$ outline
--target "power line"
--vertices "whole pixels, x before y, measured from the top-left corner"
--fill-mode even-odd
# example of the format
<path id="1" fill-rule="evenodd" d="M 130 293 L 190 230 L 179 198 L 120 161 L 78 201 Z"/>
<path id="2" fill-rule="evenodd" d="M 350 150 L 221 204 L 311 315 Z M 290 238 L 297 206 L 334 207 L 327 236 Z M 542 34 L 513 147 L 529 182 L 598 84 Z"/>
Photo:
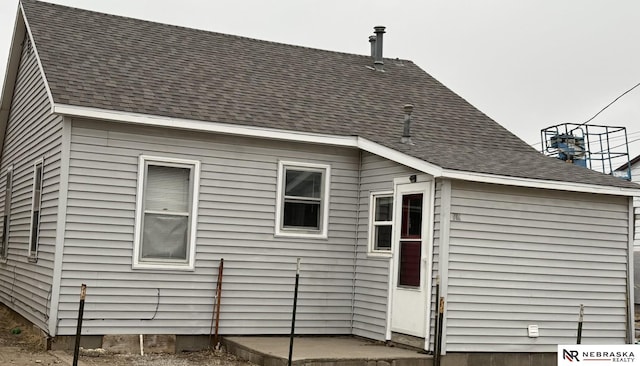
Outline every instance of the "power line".
<path id="1" fill-rule="evenodd" d="M 640 141 L 640 138 L 639 138 L 632 140 L 627 143 L 621 144 L 613 147 L 609 147 L 607 150 L 609 150 L 613 149 L 627 145 L 631 144 L 632 143 Z M 606 150 L 601 150 L 601 151 L 594 153 L 591 154 L 599 154 L 605 152 Z"/>
<path id="2" fill-rule="evenodd" d="M 626 138 L 627 140 L 635 135 L 640 134 L 640 131 L 636 131 L 628 134 L 626 136 L 624 135 L 620 135 L 609 138 L 608 139 L 604 138 L 600 138 L 600 140 L 612 142 L 615 141 L 623 140 Z M 592 139 L 594 140 L 590 142 L 593 144 L 599 141 L 598 139 Z"/>
<path id="3" fill-rule="evenodd" d="M 612 137 L 608 140 L 617 140 L 624 139 L 625 137 L 625 135 L 619 135 L 617 136 Z M 626 134 L 626 136 L 627 138 L 635 135 L 640 134 L 640 131 L 637 131 Z"/>
<path id="4" fill-rule="evenodd" d="M 596 114 L 584 122 L 578 125 L 578 127 L 581 126 L 585 125 L 594 119 L 605 110 L 616 102 L 621 98 L 639 86 L 640 86 L 640 82 L 639 82 L 632 87 L 621 94 L 608 104 L 597 112 Z M 539 142 L 528 144 L 532 147 L 534 147 L 541 144 L 540 140 Z"/>
<path id="5" fill-rule="evenodd" d="M 637 83 L 636 85 L 624 92 L 613 100 L 613 101 L 608 104 L 599 111 L 593 116 L 584 122 L 579 125 L 580 126 L 587 124 L 589 122 L 594 119 L 601 113 L 616 102 L 618 100 L 633 90 L 637 87 L 640 86 L 640 83 Z"/>

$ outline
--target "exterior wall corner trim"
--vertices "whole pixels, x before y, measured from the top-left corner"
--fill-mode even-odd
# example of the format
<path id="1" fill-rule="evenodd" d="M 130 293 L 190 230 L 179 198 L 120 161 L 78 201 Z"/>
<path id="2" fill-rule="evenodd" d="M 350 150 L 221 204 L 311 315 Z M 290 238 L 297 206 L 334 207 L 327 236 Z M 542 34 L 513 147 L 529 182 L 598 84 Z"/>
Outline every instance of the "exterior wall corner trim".
<path id="1" fill-rule="evenodd" d="M 59 305 L 63 257 L 66 227 L 67 203 L 69 181 L 70 159 L 71 138 L 72 120 L 68 117 L 63 117 L 61 149 L 61 155 L 60 178 L 56 232 L 52 286 L 50 304 L 50 312 L 48 322 L 48 332 L 49 336 L 55 336 L 57 333 L 57 324 Z"/>

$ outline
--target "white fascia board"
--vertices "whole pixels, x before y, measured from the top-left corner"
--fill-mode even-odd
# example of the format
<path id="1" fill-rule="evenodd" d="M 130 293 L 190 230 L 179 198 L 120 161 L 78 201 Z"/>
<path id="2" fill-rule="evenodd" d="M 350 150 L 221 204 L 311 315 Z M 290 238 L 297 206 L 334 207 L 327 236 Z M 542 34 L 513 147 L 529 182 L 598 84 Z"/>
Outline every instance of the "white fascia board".
<path id="1" fill-rule="evenodd" d="M 55 111 L 54 110 L 54 101 L 52 95 L 46 75 L 40 58 L 37 49 L 35 42 L 33 40 L 32 32 L 29 25 L 28 20 L 25 14 L 22 2 L 20 2 L 20 11 L 26 27 L 27 32 L 31 42 L 32 49 L 36 58 L 39 70 L 44 82 L 48 98 L 50 102 L 51 112 Z"/>
<path id="2" fill-rule="evenodd" d="M 8 122 L 15 84 L 17 80 L 17 76 L 22 52 L 20 45 L 21 40 L 24 36 L 24 24 L 20 8 L 16 6 L 16 16 L 12 33 L 10 46 L 6 62 L 6 67 L 1 91 L 0 92 L 0 151 L 2 151 L 4 140 L 5 132 Z"/>
<path id="3" fill-rule="evenodd" d="M 363 150 L 388 159 L 401 164 L 420 171 L 433 176 L 438 177 L 442 175 L 443 169 L 438 166 L 415 157 L 413 157 L 393 149 L 381 145 L 361 137 L 358 137 L 358 147 Z"/>
<path id="4" fill-rule="evenodd" d="M 166 117 L 107 110 L 95 108 L 55 104 L 53 109 L 54 113 L 71 116 L 131 123 L 136 124 L 179 129 L 211 132 L 234 135 L 281 140 L 285 140 L 351 147 L 358 147 L 357 137 L 353 136 L 342 136 L 308 133 L 234 124 L 181 119 Z"/>
<path id="5" fill-rule="evenodd" d="M 525 187 L 546 189 L 579 192 L 625 196 L 636 196 L 640 195 L 640 189 L 636 189 L 619 187 L 593 185 L 580 183 L 560 181 L 544 180 L 507 176 L 502 176 L 483 173 L 470 172 L 450 170 L 444 169 L 442 175 L 445 178 L 486 183 Z"/>
<path id="6" fill-rule="evenodd" d="M 71 116 L 106 120 L 161 127 L 212 132 L 253 137 L 332 145 L 358 148 L 372 153 L 434 176 L 440 176 L 442 169 L 435 165 L 360 137 L 354 136 L 341 136 L 281 130 L 277 129 L 252 126 L 174 118 L 126 112 L 105 110 L 97 108 L 55 104 L 53 109 L 55 113 Z"/>
<path id="7" fill-rule="evenodd" d="M 105 120 L 151 126 L 218 133 L 251 137 L 301 142 L 358 148 L 433 176 L 470 181 L 525 187 L 628 196 L 640 196 L 640 189 L 635 189 L 593 185 L 577 183 L 504 176 L 444 169 L 436 165 L 366 139 L 361 137 L 353 136 L 341 136 L 281 130 L 277 129 L 224 123 L 172 118 L 168 117 L 117 111 L 112 111 L 103 109 L 59 104 L 53 104 L 53 112 L 62 115 Z"/>

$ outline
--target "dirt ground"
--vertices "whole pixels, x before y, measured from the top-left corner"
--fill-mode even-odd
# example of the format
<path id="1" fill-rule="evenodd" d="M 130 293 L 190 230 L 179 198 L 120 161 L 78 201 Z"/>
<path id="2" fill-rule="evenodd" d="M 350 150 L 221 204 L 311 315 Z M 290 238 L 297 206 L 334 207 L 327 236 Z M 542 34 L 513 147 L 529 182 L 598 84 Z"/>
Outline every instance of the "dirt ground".
<path id="1" fill-rule="evenodd" d="M 39 335 L 28 322 L 22 319 L 0 304 L 0 366 L 32 366 L 36 365 L 49 366 L 64 366 L 71 365 L 73 357 L 71 352 L 55 352 L 45 351 L 44 338 Z M 255 366 L 254 364 L 238 359 L 234 356 L 221 351 L 206 350 L 207 351 L 172 354 L 127 355 L 123 354 L 113 354 L 91 351 L 84 352 L 79 358 L 79 366 L 202 366 L 206 365 L 225 366 Z"/>

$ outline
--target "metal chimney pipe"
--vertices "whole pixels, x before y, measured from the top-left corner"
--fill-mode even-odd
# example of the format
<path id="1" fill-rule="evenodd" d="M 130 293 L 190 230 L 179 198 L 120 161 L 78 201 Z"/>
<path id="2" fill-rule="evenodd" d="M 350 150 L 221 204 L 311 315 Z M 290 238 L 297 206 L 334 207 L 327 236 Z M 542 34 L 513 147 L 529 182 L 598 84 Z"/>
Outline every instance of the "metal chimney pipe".
<path id="1" fill-rule="evenodd" d="M 404 107 L 405 116 L 403 134 L 401 140 L 402 143 L 411 143 L 411 133 L 410 129 L 411 121 L 411 116 L 413 109 L 413 105 L 411 104 L 406 104 Z"/>
<path id="2" fill-rule="evenodd" d="M 385 26 L 374 26 L 374 32 L 376 35 L 375 49 L 374 64 L 376 71 L 383 71 L 383 64 L 384 66 L 383 57 L 383 35 L 385 32 Z"/>
<path id="3" fill-rule="evenodd" d="M 375 61 L 376 49 L 376 36 L 371 35 L 370 37 L 369 35 L 369 42 L 371 46 L 371 56 Z"/>

